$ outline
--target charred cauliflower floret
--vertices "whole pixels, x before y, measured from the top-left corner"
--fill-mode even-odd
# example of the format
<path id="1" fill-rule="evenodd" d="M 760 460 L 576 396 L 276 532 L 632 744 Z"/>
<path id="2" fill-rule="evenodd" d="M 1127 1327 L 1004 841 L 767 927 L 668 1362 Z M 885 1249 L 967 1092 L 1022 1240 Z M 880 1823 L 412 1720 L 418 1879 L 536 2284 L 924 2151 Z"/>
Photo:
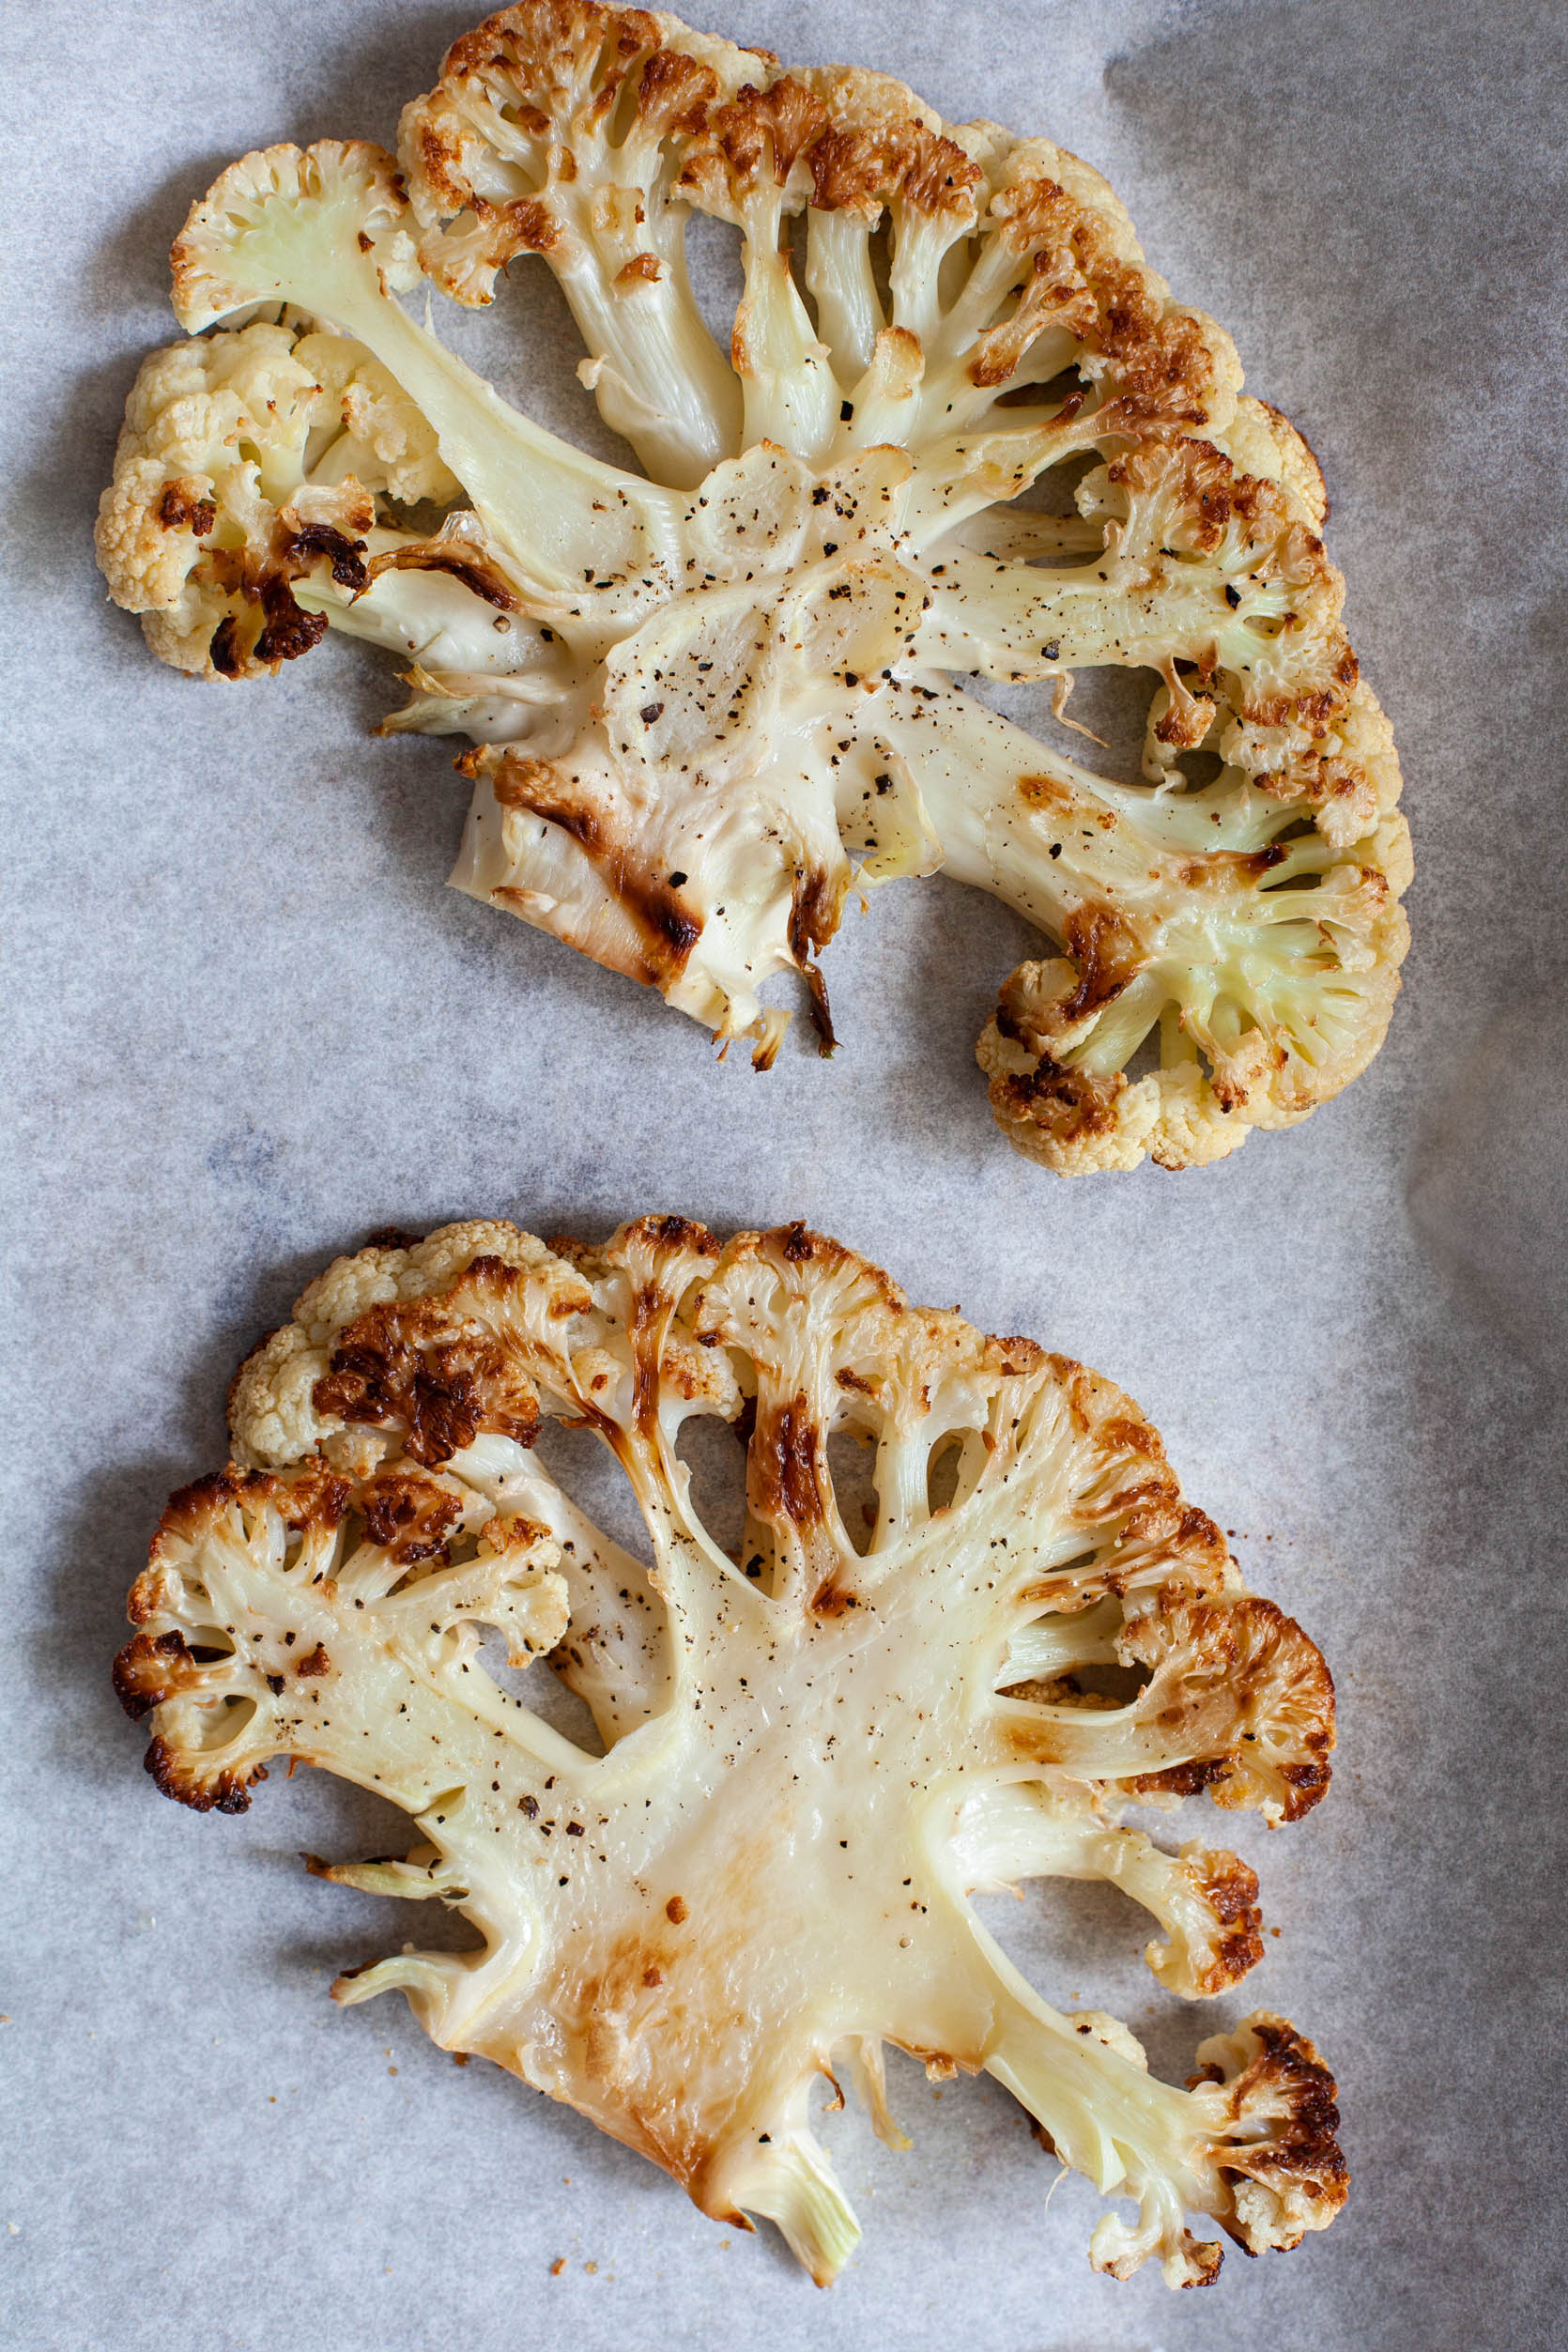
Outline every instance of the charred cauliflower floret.
<path id="1" fill-rule="evenodd" d="M 820 961 L 852 886 L 939 869 L 1005 899 L 1051 945 L 1008 978 L 978 1049 L 998 1125 L 1022 1152 L 1056 1171 L 1207 1162 L 1338 1091 L 1376 1051 L 1397 990 L 1409 863 L 1391 736 L 1340 625 L 1343 582 L 1324 553 L 1322 474 L 1285 419 L 1245 394 L 1231 341 L 1151 273 L 1114 192 L 1071 154 L 985 123 L 949 126 L 897 81 L 842 67 L 798 71 L 654 14 L 585 0 L 523 0 L 453 44 L 436 86 L 405 109 L 398 159 L 366 145 L 275 147 L 236 163 L 194 208 L 173 254 L 177 313 L 210 339 L 153 360 L 138 386 L 99 539 L 107 577 L 168 659 L 241 676 L 302 653 L 334 622 L 411 656 L 412 699 L 389 726 L 472 736 L 473 807 L 453 882 L 646 984 L 767 1066 L 789 1017 L 762 993 L 780 972 L 803 973 L 824 1051 L 834 1037 Z M 555 271 L 589 347 L 579 373 L 645 471 L 592 462 L 513 410 L 397 302 L 421 273 L 463 304 L 489 303 L 508 265 L 532 254 Z M 1150 688 L 1141 776 L 1107 776 L 1000 715 L 958 681 L 1050 684 L 1058 717 L 1078 672 L 1139 671 Z M 449 518 L 434 534 L 384 536 L 398 470 L 341 393 L 372 372 L 392 440 L 439 466 Z M 684 227 L 694 209 L 739 231 L 745 284 L 726 353 L 705 326 L 686 271 Z M 328 326 L 289 350 L 283 328 L 221 326 L 264 303 Z"/>
<path id="2" fill-rule="evenodd" d="M 650 1218 L 592 1249 L 476 1223 L 337 1261 L 243 1368 L 231 1391 L 232 1463 L 172 1498 L 129 1605 L 136 1632 L 115 1667 L 126 1708 L 151 1724 L 147 1766 L 165 1792 L 198 1809 L 242 1810 L 272 1758 L 304 1759 L 393 1799 L 415 1823 L 406 1857 L 313 1868 L 343 1884 L 458 1906 L 484 1938 L 476 1952 L 403 1951 L 333 1988 L 346 2003 L 397 1988 L 441 2046 L 494 2059 L 664 2166 L 713 2217 L 770 2217 L 820 2283 L 842 2267 L 858 2230 L 807 2116 L 814 2079 L 848 2068 L 892 2145 L 881 2052 L 888 2041 L 942 2073 L 987 2069 L 1020 2099 L 1064 2160 L 1136 2211 L 1098 2224 L 1091 2258 L 1120 2277 L 1153 2254 L 1172 2285 L 1212 2279 L 1222 2246 L 1188 2227 L 1206 2219 L 1254 2253 L 1330 2223 L 1346 2195 L 1330 2078 L 1309 2041 L 1267 2011 L 1204 2044 L 1188 2091 L 1150 2078 L 1139 2043 L 1109 2016 L 1051 2008 L 997 1949 L 969 1898 L 1034 1876 L 1117 1883 L 1157 1924 L 1145 1956 L 1164 1986 L 1188 1998 L 1230 1991 L 1262 1957 L 1256 1876 L 1235 1855 L 1191 1839 L 1170 1853 L 1120 1817 L 1132 1801 L 1173 1806 L 1196 1791 L 1282 1823 L 1303 1816 L 1327 1789 L 1334 1699 L 1324 1660 L 1298 1625 L 1245 1589 L 1214 1523 L 1184 1501 L 1156 1435 L 1127 1398 L 1076 1363 L 910 1303 L 877 1268 L 798 1225 L 717 1243 L 680 1218 Z M 549 1423 L 595 1433 L 622 1468 L 647 1530 L 641 1557 L 609 1538 L 547 1468 Z M 570 1739 L 485 1671 L 484 1628 L 516 1665 L 542 1656 L 590 1709 L 603 1753 Z M 732 1524 L 699 1496 L 683 1450 L 702 1423 L 730 1453 Z M 851 1507 L 834 1450 L 849 1437 L 869 1457 L 875 1502 Z"/>

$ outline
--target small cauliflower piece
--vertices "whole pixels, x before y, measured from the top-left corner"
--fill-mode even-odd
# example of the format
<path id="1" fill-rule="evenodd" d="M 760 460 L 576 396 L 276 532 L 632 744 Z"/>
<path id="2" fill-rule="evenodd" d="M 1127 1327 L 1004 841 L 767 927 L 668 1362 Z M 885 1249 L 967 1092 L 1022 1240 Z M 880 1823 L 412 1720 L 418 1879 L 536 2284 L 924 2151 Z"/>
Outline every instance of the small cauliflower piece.
<path id="1" fill-rule="evenodd" d="M 231 1392 L 232 1463 L 171 1499 L 133 1591 L 115 1687 L 152 1731 L 146 1765 L 163 1791 L 200 1810 L 241 1811 L 272 1758 L 304 1759 L 392 1799 L 415 1824 L 406 1857 L 310 1868 L 340 1884 L 460 1907 L 484 1940 L 476 1952 L 403 1951 L 333 1987 L 345 2003 L 399 1989 L 442 2047 L 486 2055 L 661 2164 L 708 2214 L 740 2226 L 768 2216 L 821 2283 L 842 2267 L 859 2231 L 807 2114 L 816 2077 L 847 2068 L 893 2146 L 881 2053 L 889 2041 L 940 2075 L 986 2069 L 1016 2096 L 1062 2159 L 1136 2212 L 1099 2222 L 1091 2258 L 1120 2278 L 1152 2255 L 1173 2286 L 1211 2281 L 1222 2250 L 1190 2216 L 1258 2253 L 1330 2223 L 1347 2194 L 1330 2077 L 1310 2042 L 1268 2011 L 1204 2044 L 1188 2091 L 1156 2081 L 1129 2030 L 1101 2011 L 1053 2009 L 1012 1967 L 975 1915 L 973 1894 L 1052 1876 L 1117 1884 L 1158 1924 L 1145 1957 L 1165 1988 L 1189 1999 L 1228 1991 L 1262 1959 L 1257 1878 L 1236 1855 L 1189 1840 L 1172 1854 L 1119 1817 L 1134 1801 L 1174 1806 L 1197 1792 L 1280 1823 L 1299 1820 L 1327 1791 L 1334 1696 L 1324 1660 L 1297 1624 L 1245 1589 L 1213 1521 L 1185 1502 L 1156 1435 L 1126 1396 L 1076 1363 L 910 1303 L 879 1268 L 799 1224 L 728 1242 L 668 1215 L 626 1225 L 600 1249 L 474 1222 L 339 1259 L 243 1368 Z M 593 1431 L 621 1468 L 647 1531 L 644 1560 L 611 1540 L 549 1470 L 550 1423 Z M 516 1666 L 542 1655 L 591 1710 L 602 1754 L 565 1737 L 484 1669 L 486 1627 Z M 714 1531 L 681 1445 L 702 1422 L 733 1430 L 730 1546 Z M 852 1535 L 835 1483 L 833 1437 L 847 1431 L 872 1453 L 875 1501 Z"/>
<path id="2" fill-rule="evenodd" d="M 231 679 L 257 676 L 312 650 L 331 623 L 420 662 L 471 661 L 498 673 L 538 663 L 544 639 L 516 616 L 521 601 L 484 546 L 473 546 L 460 514 L 435 538 L 396 526 L 399 508 L 455 501 L 460 486 L 440 460 L 431 428 L 372 354 L 346 336 L 257 320 L 232 332 L 156 352 L 140 369 L 96 530 L 99 559 L 116 604 L 140 614 L 152 650 L 182 670 Z"/>
<path id="3" fill-rule="evenodd" d="M 373 500 L 353 469 L 361 453 L 345 428 L 342 405 L 316 377 L 287 328 L 258 322 L 211 344 L 192 343 L 156 353 L 144 364 L 130 397 L 111 488 L 103 496 L 97 533 L 99 556 L 116 602 L 141 614 L 153 651 L 181 669 L 231 677 L 253 675 L 297 657 L 319 639 L 327 622 L 299 606 L 291 583 L 320 569 L 338 592 L 364 587 L 366 536 L 375 519 Z M 306 489 L 312 441 L 350 445 L 320 488 Z M 344 386 L 363 354 L 345 345 Z"/>
<path id="4" fill-rule="evenodd" d="M 1392 736 L 1340 625 L 1345 586 L 1324 551 L 1322 471 L 1284 417 L 1246 393 L 1230 338 L 1148 269 L 1124 208 L 1098 174 L 1064 149 L 983 123 L 950 125 L 896 80 L 841 66 L 798 71 L 652 12 L 589 0 L 520 0 L 453 44 L 436 85 L 404 109 L 397 159 L 364 143 L 273 147 L 236 162 L 194 208 L 173 252 L 177 314 L 209 340 L 155 358 L 137 386 L 99 539 L 113 593 L 146 615 L 155 650 L 183 667 L 249 676 L 308 649 L 331 622 L 407 655 L 411 698 L 387 730 L 467 733 L 474 801 L 453 883 L 638 981 L 769 1066 L 790 1016 L 765 993 L 782 974 L 803 976 L 822 1052 L 837 1043 L 821 961 L 853 886 L 939 870 L 1000 897 L 1050 942 L 1007 980 L 977 1048 L 997 1125 L 1021 1152 L 1058 1173 L 1215 1161 L 1257 1128 L 1291 1125 L 1362 1070 L 1386 1034 L 1406 947 L 1409 853 Z M 421 273 L 462 304 L 488 304 L 509 265 L 533 256 L 554 270 L 588 346 L 579 375 L 646 471 L 593 462 L 512 409 L 400 305 Z M 1003 717 L 959 682 L 1050 685 L 1056 718 L 1079 671 L 1136 669 L 1149 690 L 1141 771 L 1118 777 Z M 687 276 L 684 233 L 694 210 L 739 233 L 744 284 L 726 354 L 702 320 Z M 399 539 L 373 505 L 435 468 L 451 512 L 435 537 Z M 291 305 L 334 331 L 284 349 L 279 329 L 222 326 L 258 304 Z M 253 374 L 277 376 L 282 400 L 244 407 Z"/>

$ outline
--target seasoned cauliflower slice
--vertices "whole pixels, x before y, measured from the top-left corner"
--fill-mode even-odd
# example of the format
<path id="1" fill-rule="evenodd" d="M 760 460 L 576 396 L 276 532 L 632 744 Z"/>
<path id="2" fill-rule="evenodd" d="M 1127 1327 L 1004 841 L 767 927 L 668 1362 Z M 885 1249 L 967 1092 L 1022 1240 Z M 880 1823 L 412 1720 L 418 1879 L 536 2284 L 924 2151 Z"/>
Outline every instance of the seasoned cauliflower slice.
<path id="1" fill-rule="evenodd" d="M 398 159 L 364 144 L 271 148 L 237 162 L 193 209 L 173 254 L 177 313 L 209 339 L 152 361 L 137 389 L 99 541 L 113 593 L 146 616 L 155 649 L 184 666 L 248 675 L 304 651 L 334 622 L 413 657 L 395 730 L 469 734 L 473 806 L 453 883 L 647 985 L 766 1067 L 789 1018 L 765 993 L 781 974 L 802 975 L 823 1052 L 836 1043 L 821 961 L 853 885 L 942 870 L 1003 899 L 1050 943 L 1008 978 L 978 1048 L 997 1124 L 1019 1150 L 1057 1172 L 1216 1161 L 1256 1128 L 1289 1125 L 1362 1069 L 1386 1033 L 1405 949 L 1409 853 L 1391 734 L 1342 629 L 1343 582 L 1324 551 L 1322 472 L 1285 418 L 1245 393 L 1230 339 L 1147 269 L 1125 210 L 1098 174 L 1062 148 L 984 123 L 950 126 L 898 81 L 843 67 L 798 71 L 650 12 L 585 0 L 521 0 L 453 45 L 437 85 L 404 110 Z M 554 270 L 588 345 L 580 375 L 646 471 L 593 462 L 507 407 L 395 300 L 421 273 L 462 304 L 489 303 L 508 265 L 532 255 Z M 959 683 L 1050 685 L 1057 718 L 1080 671 L 1137 671 L 1149 690 L 1141 769 L 1120 776 L 1088 765 L 1084 731 L 1039 740 Z M 224 403 L 260 330 L 222 321 L 284 303 L 336 330 L 268 360 L 287 390 L 277 419 Z M 684 258 L 693 210 L 738 230 L 745 283 L 726 353 L 702 321 Z M 432 536 L 377 537 L 369 509 L 414 463 L 446 469 L 447 522 Z M 342 438 L 300 458 L 284 420 L 342 410 Z"/>
<path id="2" fill-rule="evenodd" d="M 165 1792 L 200 1810 L 240 1811 L 272 1758 L 305 1759 L 392 1798 L 415 1824 L 407 1857 L 313 1868 L 344 1884 L 458 1906 L 484 1940 L 461 1955 L 410 1946 L 333 1988 L 348 2003 L 396 1988 L 443 2047 L 490 2057 L 656 2160 L 717 2219 L 772 2218 L 820 2283 L 842 2267 L 858 2229 L 807 2116 L 814 2079 L 847 2067 L 892 2145 L 881 2052 L 889 2040 L 940 2074 L 986 2068 L 1019 2098 L 1061 2157 L 1136 2212 L 1099 2221 L 1091 2258 L 1120 2277 L 1152 2254 L 1173 2285 L 1211 2280 L 1222 2246 L 1188 2226 L 1206 2218 L 1253 2253 L 1329 2224 L 1347 2193 L 1330 2077 L 1310 2042 L 1268 2011 L 1203 2044 L 1187 2092 L 1150 2078 L 1138 2041 L 1103 2012 L 1055 2010 L 1005 1960 L 969 1899 L 1034 1876 L 1118 1884 L 1157 1924 L 1145 1956 L 1164 1986 L 1190 1999 L 1231 1990 L 1262 1958 L 1257 1878 L 1236 1855 L 1189 1839 L 1173 1854 L 1120 1818 L 1131 1802 L 1174 1806 L 1193 1793 L 1293 1822 L 1324 1795 L 1333 1738 L 1333 1688 L 1318 1651 L 1274 1605 L 1247 1591 L 1213 1522 L 1185 1502 L 1157 1437 L 1127 1397 L 1076 1363 L 911 1304 L 878 1268 L 798 1225 L 717 1243 L 693 1223 L 661 1216 L 625 1226 L 597 1250 L 470 1223 L 337 1261 L 243 1368 L 231 1392 L 232 1463 L 171 1499 L 129 1606 L 136 1632 L 115 1667 L 126 1708 L 151 1724 L 147 1766 Z M 646 1532 L 637 1550 L 613 1541 L 550 1472 L 549 1423 L 593 1431 L 622 1469 Z M 484 1628 L 517 1665 L 542 1655 L 590 1709 L 603 1753 L 566 1737 L 485 1671 Z M 682 1433 L 732 1430 L 733 1528 L 698 1496 Z M 861 1518 L 836 1483 L 834 1437 L 869 1450 L 875 1500 Z"/>

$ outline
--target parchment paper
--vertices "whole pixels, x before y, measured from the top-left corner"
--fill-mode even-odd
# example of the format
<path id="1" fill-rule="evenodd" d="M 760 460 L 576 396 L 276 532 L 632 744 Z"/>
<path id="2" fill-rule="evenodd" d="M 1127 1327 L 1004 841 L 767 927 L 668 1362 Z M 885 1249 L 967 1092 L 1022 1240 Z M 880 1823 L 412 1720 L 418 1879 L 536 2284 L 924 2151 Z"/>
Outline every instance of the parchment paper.
<path id="1" fill-rule="evenodd" d="M 137 361 L 171 333 L 163 256 L 189 201 L 231 157 L 281 137 L 380 136 L 470 14 L 452 6 L 103 0 L 7 12 L 6 429 L 8 868 L 6 1825 L 0 2333 L 8 2344 L 141 2352 L 501 2352 L 501 2347 L 974 2346 L 984 2352 L 1534 2347 L 1562 2341 L 1560 1582 L 1564 1350 L 1563 356 L 1563 13 L 1547 6 L 1116 0 L 729 1 L 715 26 L 801 60 L 841 56 L 898 71 L 944 107 L 1047 131 L 1099 163 L 1129 204 L 1155 265 L 1235 332 L 1252 386 L 1295 417 L 1325 464 L 1355 643 L 1397 727 L 1416 840 L 1415 947 L 1389 1049 L 1342 1101 L 1212 1172 L 1055 1182 L 1009 1152 L 988 1117 L 971 1045 L 1025 934 L 989 903 L 942 883 L 888 888 L 830 951 L 843 1053 L 824 1068 L 798 1037 L 764 1080 L 631 985 L 443 888 L 466 795 L 438 744 L 369 740 L 391 682 L 375 659 L 331 644 L 269 686 L 200 688 L 156 666 L 93 572 L 88 529 Z M 157 1798 L 106 1680 L 125 1592 L 168 1489 L 223 1460 L 226 1376 L 311 1273 L 374 1226 L 489 1213 L 592 1235 L 655 1206 L 731 1226 L 803 1215 L 872 1254 L 918 1295 L 1076 1352 L 1131 1389 L 1251 1575 L 1319 1637 L 1340 1681 L 1342 1742 L 1331 1798 L 1301 1827 L 1268 1837 L 1195 1805 L 1178 1826 L 1253 1858 L 1279 1939 L 1223 2017 L 1271 2005 L 1313 2033 L 1341 2075 L 1354 2195 L 1330 2235 L 1171 2298 L 1150 2270 L 1120 2288 L 1086 2268 L 1095 2193 L 1053 2175 L 1002 2091 L 891 2068 L 913 2154 L 884 2152 L 853 2111 L 822 2126 L 867 2229 L 862 2252 L 823 2298 L 780 2249 L 705 2222 L 655 2171 L 492 2068 L 454 2068 L 392 2000 L 341 2014 L 325 1998 L 333 1971 L 441 1927 L 305 1877 L 297 1854 L 379 1852 L 388 1816 L 319 1776 L 275 1776 L 244 1819 L 197 1818 Z M 1177 2080 L 1214 2017 L 1164 1997 L 1137 1960 L 1142 1921 L 1115 1898 L 1043 1887 L 987 1913 L 1049 1997 L 1118 2008 Z M 521 277 L 497 323 L 440 322 L 549 423 L 594 434 L 563 315 L 541 271 Z"/>

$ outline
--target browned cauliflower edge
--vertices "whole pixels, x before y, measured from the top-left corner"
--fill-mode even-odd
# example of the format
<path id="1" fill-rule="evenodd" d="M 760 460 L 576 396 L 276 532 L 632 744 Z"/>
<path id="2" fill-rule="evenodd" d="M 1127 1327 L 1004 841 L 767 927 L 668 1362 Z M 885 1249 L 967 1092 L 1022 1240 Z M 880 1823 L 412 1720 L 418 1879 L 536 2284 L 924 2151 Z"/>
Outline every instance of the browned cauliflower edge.
<path id="1" fill-rule="evenodd" d="M 767 1067 L 790 1016 L 763 993 L 781 972 L 804 976 L 823 1051 L 836 1043 L 821 961 L 852 889 L 938 870 L 1003 898 L 1051 943 L 1008 978 L 977 1049 L 1002 1133 L 1056 1173 L 1211 1162 L 1260 1127 L 1290 1125 L 1363 1069 L 1386 1034 L 1406 947 L 1409 850 L 1391 733 L 1342 628 L 1344 584 L 1322 546 L 1327 500 L 1316 459 L 1280 412 L 1245 393 L 1231 340 L 1150 270 L 1115 192 L 1070 152 L 984 122 L 952 125 L 890 77 L 841 66 L 798 70 L 654 13 L 586 0 L 521 0 L 453 44 L 435 86 L 404 110 L 397 157 L 364 143 L 271 147 L 235 163 L 194 208 L 173 253 L 176 310 L 186 328 L 219 331 L 151 359 L 134 391 L 98 540 L 111 592 L 179 667 L 234 678 L 277 669 L 340 625 L 396 654 L 412 695 L 389 728 L 470 735 L 474 802 L 453 883 L 642 982 Z M 421 276 L 463 304 L 488 303 L 509 264 L 532 255 L 555 272 L 588 346 L 579 373 L 645 471 L 594 462 L 508 407 L 396 300 Z M 1042 742 L 960 683 L 1052 683 L 1057 716 L 1080 670 L 1140 670 L 1151 684 L 1140 781 L 1097 772 L 1080 732 Z M 706 327 L 687 274 L 684 229 L 694 210 L 739 231 L 745 283 L 727 352 Z"/>
<path id="2" fill-rule="evenodd" d="M 303 1759 L 392 1799 L 413 1817 L 407 1856 L 312 1868 L 344 1884 L 457 1906 L 484 1939 L 475 1952 L 403 1951 L 333 1987 L 347 2003 L 396 1987 L 442 2047 L 492 2058 L 662 2165 L 707 2213 L 741 2226 L 768 2216 L 822 2283 L 844 2264 L 859 2232 L 807 2115 L 815 2078 L 849 2072 L 893 2145 L 882 2061 L 888 2041 L 940 2075 L 986 2069 L 1017 2097 L 1058 2157 L 1134 2210 L 1099 2221 L 1091 2258 L 1119 2277 L 1153 2254 L 1172 2285 L 1211 2281 L 1222 2251 L 1190 2217 L 1258 2253 L 1329 2224 L 1347 2194 L 1331 2078 L 1309 2040 L 1265 2010 L 1204 2042 L 1187 2091 L 1154 2079 L 1131 2033 L 1103 2011 L 1058 2012 L 1007 1961 L 973 1910 L 973 1895 L 1049 1875 L 1118 1883 L 1156 1923 L 1145 1958 L 1167 1989 L 1188 1999 L 1229 1992 L 1263 1956 L 1256 1875 L 1234 1854 L 1190 1839 L 1171 1853 L 1121 1818 L 1130 1803 L 1175 1808 L 1192 1794 L 1293 1822 L 1323 1797 L 1334 1735 L 1330 1675 L 1301 1628 L 1245 1586 L 1214 1522 L 1185 1501 L 1156 1434 L 1122 1392 L 1073 1361 L 911 1303 L 880 1268 L 799 1224 L 718 1241 L 681 1217 L 650 1217 L 593 1248 L 480 1222 L 366 1248 L 330 1266 L 235 1378 L 228 1468 L 172 1497 L 129 1603 L 135 1632 L 114 1668 L 121 1700 L 152 1732 L 146 1763 L 161 1790 L 198 1810 L 242 1811 L 273 1758 Z M 594 1433 L 623 1471 L 646 1533 L 635 1546 L 612 1541 L 550 1472 L 551 1427 Z M 587 1705 L 597 1742 L 573 1740 L 485 1668 L 486 1631 L 516 1667 L 540 1658 Z M 730 1526 L 722 1477 L 699 1488 L 683 1450 L 704 1431 L 729 1452 Z M 869 1477 L 852 1505 L 844 1445 Z"/>

